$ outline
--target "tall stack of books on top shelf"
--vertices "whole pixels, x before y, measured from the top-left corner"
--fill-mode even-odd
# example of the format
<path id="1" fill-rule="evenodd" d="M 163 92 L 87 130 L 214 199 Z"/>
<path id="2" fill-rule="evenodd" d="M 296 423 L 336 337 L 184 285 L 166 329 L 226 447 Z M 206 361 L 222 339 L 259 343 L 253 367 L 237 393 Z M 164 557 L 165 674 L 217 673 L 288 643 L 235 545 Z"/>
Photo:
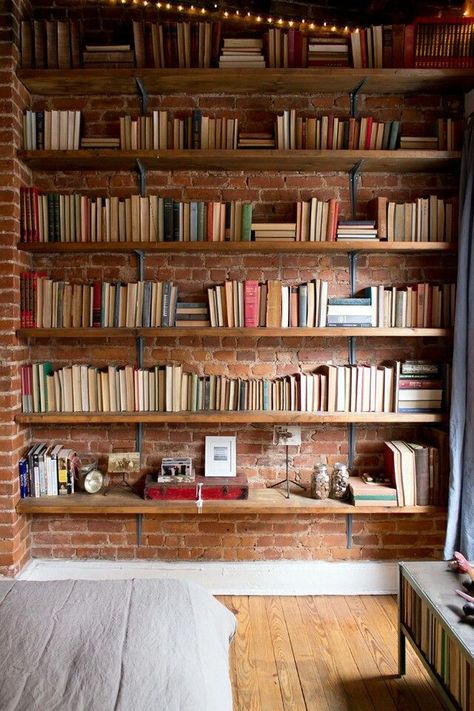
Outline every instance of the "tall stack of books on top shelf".
<path id="1" fill-rule="evenodd" d="M 37 19 L 33 20 L 21 20 L 21 64 L 22 68 L 53 69 L 81 68 L 81 26 L 79 21 L 73 20 L 55 20 L 51 19 L 45 20 Z"/>
<path id="2" fill-rule="evenodd" d="M 203 21 L 179 22 L 167 21 L 161 23 L 133 21 L 133 31 L 135 58 L 136 67 L 169 68 L 206 68 L 218 66 L 218 60 L 221 41 L 221 21 Z"/>
<path id="3" fill-rule="evenodd" d="M 301 68 L 307 66 L 308 48 L 308 35 L 297 29 L 291 28 L 286 31 L 278 27 L 271 28 L 264 35 L 264 44 L 266 51 L 266 66 L 270 68 Z"/>
<path id="4" fill-rule="evenodd" d="M 265 68 L 265 58 L 263 54 L 263 40 L 259 38 L 223 38 L 223 46 L 219 60 L 219 68 Z"/>
<path id="5" fill-rule="evenodd" d="M 350 66 L 349 55 L 349 44 L 347 35 L 338 35 L 334 32 L 329 35 L 310 37 L 308 43 L 308 67 L 332 66 L 345 67 Z"/>

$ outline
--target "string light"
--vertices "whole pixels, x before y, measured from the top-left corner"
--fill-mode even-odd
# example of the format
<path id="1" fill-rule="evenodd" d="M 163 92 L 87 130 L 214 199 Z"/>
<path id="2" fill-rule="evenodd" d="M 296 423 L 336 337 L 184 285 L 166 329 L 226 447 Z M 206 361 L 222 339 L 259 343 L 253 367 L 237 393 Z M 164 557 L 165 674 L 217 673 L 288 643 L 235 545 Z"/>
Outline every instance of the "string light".
<path id="1" fill-rule="evenodd" d="M 325 32 L 335 32 L 339 31 L 347 32 L 354 31 L 354 28 L 350 28 L 346 25 L 343 29 L 324 21 L 316 23 L 304 17 L 300 19 L 279 17 L 278 19 L 269 16 L 265 18 L 259 15 L 253 15 L 251 11 L 242 12 L 241 10 L 234 7 L 219 10 L 219 6 L 218 2 L 213 2 L 210 10 L 204 6 L 198 8 L 193 4 L 187 6 L 182 4 L 175 4 L 172 2 L 165 2 L 158 0 L 152 3 L 151 0 L 108 0 L 108 3 L 114 4 L 119 2 L 123 5 L 130 3 L 135 6 L 139 5 L 146 7 L 152 4 L 159 10 L 164 9 L 171 11 L 182 13 L 193 13 L 198 12 L 202 15 L 219 16 L 226 19 L 236 21 L 247 20 L 256 23 L 260 23 L 264 22 L 269 25 L 274 24 L 282 28 L 286 26 L 290 28 L 298 27 L 302 30 L 319 30 Z M 464 17 L 469 14 L 466 10 L 463 13 Z"/>

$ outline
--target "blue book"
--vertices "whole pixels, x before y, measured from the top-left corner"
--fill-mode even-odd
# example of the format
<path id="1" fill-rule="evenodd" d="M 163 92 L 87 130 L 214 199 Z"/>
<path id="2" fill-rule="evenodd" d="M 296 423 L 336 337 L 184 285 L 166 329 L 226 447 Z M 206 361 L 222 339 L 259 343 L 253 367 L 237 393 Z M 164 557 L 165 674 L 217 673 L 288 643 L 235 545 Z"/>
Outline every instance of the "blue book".
<path id="1" fill-rule="evenodd" d="M 388 149 L 391 150 L 395 150 L 398 146 L 398 141 L 400 125 L 400 121 L 394 119 L 391 123 L 389 138 L 389 142 Z"/>
<path id="2" fill-rule="evenodd" d="M 27 498 L 29 494 L 28 481 L 28 462 L 26 457 L 22 457 L 19 461 L 19 473 L 20 495 L 21 498 Z"/>
<path id="3" fill-rule="evenodd" d="M 307 300 L 308 288 L 307 284 L 300 284 L 298 291 L 298 327 L 307 327 Z"/>
<path id="4" fill-rule="evenodd" d="M 190 201 L 190 241 L 198 241 L 198 203 L 195 201 Z"/>

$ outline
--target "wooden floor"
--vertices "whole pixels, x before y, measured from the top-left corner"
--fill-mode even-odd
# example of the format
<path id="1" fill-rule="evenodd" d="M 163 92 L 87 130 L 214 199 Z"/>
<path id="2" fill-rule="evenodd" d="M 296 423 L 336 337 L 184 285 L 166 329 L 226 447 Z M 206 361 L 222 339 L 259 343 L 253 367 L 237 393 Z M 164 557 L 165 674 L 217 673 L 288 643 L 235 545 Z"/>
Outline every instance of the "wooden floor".
<path id="1" fill-rule="evenodd" d="M 284 597 L 220 597 L 220 600 L 238 616 L 238 630 L 232 644 L 230 661 L 234 698 L 234 711 L 443 711 L 427 673 L 407 642 L 407 675 L 402 678 L 397 678 L 397 605 L 394 596 L 328 597 L 324 596 Z"/>

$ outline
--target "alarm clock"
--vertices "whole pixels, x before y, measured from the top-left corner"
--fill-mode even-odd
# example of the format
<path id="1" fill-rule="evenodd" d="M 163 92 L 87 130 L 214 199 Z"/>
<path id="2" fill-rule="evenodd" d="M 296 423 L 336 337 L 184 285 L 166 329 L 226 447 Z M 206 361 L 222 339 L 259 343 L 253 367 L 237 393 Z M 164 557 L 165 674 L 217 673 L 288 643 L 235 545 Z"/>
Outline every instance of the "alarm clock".
<path id="1" fill-rule="evenodd" d="M 89 494 L 96 494 L 103 488 L 105 481 L 104 475 L 97 467 L 97 461 L 81 464 L 78 469 L 77 480 L 79 488 Z"/>

